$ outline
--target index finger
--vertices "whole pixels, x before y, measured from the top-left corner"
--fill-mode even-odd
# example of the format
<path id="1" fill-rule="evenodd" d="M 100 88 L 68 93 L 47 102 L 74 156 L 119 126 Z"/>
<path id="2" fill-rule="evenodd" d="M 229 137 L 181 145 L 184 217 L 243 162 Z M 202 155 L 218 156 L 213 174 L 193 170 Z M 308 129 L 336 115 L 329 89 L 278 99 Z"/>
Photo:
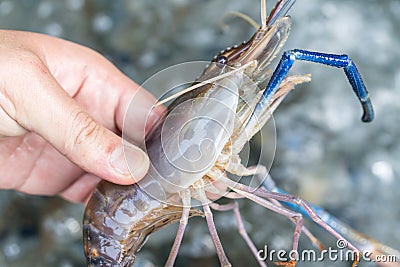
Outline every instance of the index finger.
<path id="1" fill-rule="evenodd" d="M 154 96 L 130 79 L 115 67 L 111 62 L 95 51 L 77 44 L 52 37 L 34 34 L 37 47 L 53 75 L 68 94 L 75 98 L 92 117 L 101 124 L 115 132 L 122 132 L 123 125 L 125 114 L 132 99 L 135 98 L 135 105 L 129 109 L 135 116 L 129 116 L 125 122 L 124 134 L 131 139 L 130 141 L 137 144 L 143 141 L 145 133 L 154 123 L 165 110 L 162 106 L 152 109 L 153 105 L 157 102 Z M 40 42 L 36 39 L 40 37 Z"/>

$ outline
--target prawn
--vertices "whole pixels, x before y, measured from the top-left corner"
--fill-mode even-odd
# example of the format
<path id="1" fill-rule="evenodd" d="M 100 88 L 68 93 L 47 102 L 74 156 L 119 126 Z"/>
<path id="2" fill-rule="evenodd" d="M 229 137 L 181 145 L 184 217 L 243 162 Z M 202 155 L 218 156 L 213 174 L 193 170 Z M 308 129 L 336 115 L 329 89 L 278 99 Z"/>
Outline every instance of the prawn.
<path id="1" fill-rule="evenodd" d="M 137 183 L 129 186 L 114 185 L 106 181 L 101 181 L 87 204 L 84 217 L 84 248 L 89 266 L 130 266 L 134 263 L 136 254 L 144 244 L 148 236 L 166 226 L 179 221 L 179 229 L 165 266 L 173 266 L 189 219 L 194 216 L 205 217 L 221 266 L 231 266 L 220 241 L 215 227 L 211 210 L 233 210 L 240 233 L 261 266 L 267 266 L 257 255 L 257 249 L 244 229 L 237 202 L 221 205 L 214 203 L 208 198 L 207 192 L 230 199 L 247 198 L 262 206 L 285 216 L 296 224 L 292 248 L 297 251 L 300 233 L 304 232 L 317 247 L 323 247 L 303 224 L 302 212 L 339 240 L 346 239 L 327 222 L 321 218 L 312 205 L 301 199 L 264 185 L 262 181 L 269 177 L 267 169 L 263 166 L 247 167 L 242 164 L 239 153 L 247 142 L 263 127 L 286 96 L 297 84 L 310 81 L 310 75 L 286 76 L 296 59 L 343 68 L 354 92 L 362 105 L 364 122 L 372 121 L 374 113 L 368 92 L 354 63 L 347 55 L 328 54 L 296 49 L 284 53 L 275 70 L 271 70 L 271 63 L 287 39 L 292 20 L 287 14 L 295 0 L 279 0 L 267 18 L 265 0 L 261 0 L 261 25 L 249 41 L 225 50 L 215 57 L 195 82 L 169 105 L 164 115 L 154 126 L 146 137 L 144 148 L 148 153 L 151 163 L 148 174 Z M 227 172 L 239 176 L 253 176 L 261 187 L 242 184 L 229 178 Z M 360 251 L 349 241 L 347 247 L 354 252 L 353 267 L 360 261 Z M 202 210 L 194 207 L 192 199 L 201 202 Z M 292 267 L 296 264 L 295 259 L 281 264 Z M 302 211 L 292 210 L 286 203 L 299 207 Z M 222 189 L 218 184 L 226 185 L 226 189 Z"/>

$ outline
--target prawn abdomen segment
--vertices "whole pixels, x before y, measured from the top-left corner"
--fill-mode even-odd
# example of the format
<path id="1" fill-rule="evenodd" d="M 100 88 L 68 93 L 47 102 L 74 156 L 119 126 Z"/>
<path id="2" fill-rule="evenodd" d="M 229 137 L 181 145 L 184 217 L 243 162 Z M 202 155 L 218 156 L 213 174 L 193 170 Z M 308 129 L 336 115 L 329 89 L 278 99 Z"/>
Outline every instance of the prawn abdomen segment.
<path id="1" fill-rule="evenodd" d="M 182 207 L 167 205 L 152 198 L 148 195 L 136 184 L 129 186 L 120 186 L 102 181 L 97 188 L 87 206 L 84 218 L 84 242 L 85 252 L 88 262 L 88 266 L 131 266 L 135 259 L 135 255 L 143 245 L 150 234 L 178 221 L 182 214 Z M 202 216 L 202 212 L 196 209 L 191 209 L 189 213 L 189 217 L 198 216 Z"/>
<path id="2" fill-rule="evenodd" d="M 84 227 L 84 247 L 89 266 L 100 266 L 104 265 L 115 266 L 120 266 L 120 258 L 123 252 L 122 242 L 130 232 L 131 225 L 135 225 L 142 218 L 153 209 L 165 205 L 151 198 L 136 185 L 123 186 L 112 184 L 103 180 L 98 185 L 86 207 L 83 223 Z"/>
<path id="3" fill-rule="evenodd" d="M 182 212 L 183 210 L 182 206 L 173 206 L 167 205 L 167 206 L 154 209 L 132 226 L 129 233 L 125 239 L 121 241 L 121 246 L 123 250 L 122 257 L 121 259 L 125 257 L 129 258 L 136 254 L 139 251 L 146 241 L 149 235 L 160 230 L 165 227 L 169 225 L 179 221 L 182 216 Z M 189 214 L 189 218 L 196 216 L 203 216 L 203 212 L 197 209 L 190 209 Z"/>

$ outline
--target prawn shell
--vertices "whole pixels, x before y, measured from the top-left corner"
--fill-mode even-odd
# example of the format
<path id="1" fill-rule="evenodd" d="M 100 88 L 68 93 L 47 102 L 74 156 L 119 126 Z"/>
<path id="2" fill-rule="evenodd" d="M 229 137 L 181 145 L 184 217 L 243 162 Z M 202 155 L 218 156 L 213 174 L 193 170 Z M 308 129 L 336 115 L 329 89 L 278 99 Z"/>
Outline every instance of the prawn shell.
<path id="1" fill-rule="evenodd" d="M 181 218 L 182 211 L 182 207 L 176 206 L 168 206 L 150 197 L 136 184 L 128 186 L 122 186 L 110 183 L 106 181 L 101 181 L 97 187 L 87 205 L 83 221 L 84 229 L 83 233 L 84 237 L 84 251 L 87 258 L 88 266 L 131 266 L 135 259 L 135 255 L 143 245 L 150 234 L 156 232 L 164 227 L 176 222 Z M 188 217 L 203 216 L 202 211 L 195 209 L 191 209 Z"/>

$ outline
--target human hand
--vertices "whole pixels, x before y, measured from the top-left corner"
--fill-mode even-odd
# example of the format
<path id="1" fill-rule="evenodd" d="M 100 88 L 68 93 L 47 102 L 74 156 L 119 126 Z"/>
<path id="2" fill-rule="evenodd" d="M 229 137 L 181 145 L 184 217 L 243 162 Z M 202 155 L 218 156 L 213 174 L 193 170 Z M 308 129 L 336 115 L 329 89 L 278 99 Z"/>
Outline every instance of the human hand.
<path id="1" fill-rule="evenodd" d="M 132 111 L 137 115 L 126 123 L 124 131 L 133 142 L 142 142 L 147 118 L 146 131 L 164 110 L 158 107 L 147 117 L 155 101 L 154 97 L 123 74 L 101 55 L 88 48 L 63 40 L 40 34 L 14 31 L 0 31 L 0 57 L 2 61 L 0 69 L 0 189 L 14 189 L 25 193 L 41 195 L 58 195 L 70 201 L 83 202 L 87 199 L 101 178 L 120 184 L 131 184 L 143 177 L 148 169 L 149 161 L 145 153 L 133 145 L 126 149 L 127 161 L 134 167 L 131 174 L 127 169 L 120 136 L 125 113 L 131 100 L 134 96 L 137 104 Z"/>

